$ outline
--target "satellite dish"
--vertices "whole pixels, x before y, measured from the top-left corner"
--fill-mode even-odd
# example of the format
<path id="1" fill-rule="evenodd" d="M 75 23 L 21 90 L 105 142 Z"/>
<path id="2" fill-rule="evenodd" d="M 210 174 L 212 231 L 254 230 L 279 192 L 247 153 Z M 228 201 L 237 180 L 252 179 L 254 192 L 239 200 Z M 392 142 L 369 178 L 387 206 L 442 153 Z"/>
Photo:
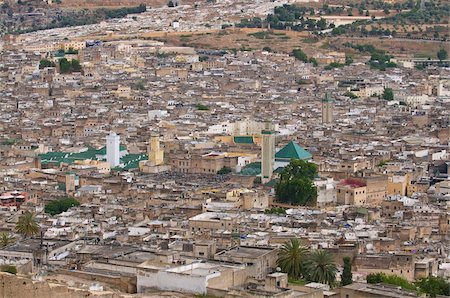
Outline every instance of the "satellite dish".
<path id="1" fill-rule="evenodd" d="M 279 267 L 277 267 L 276 270 L 277 272 L 281 272 L 281 268 Z"/>

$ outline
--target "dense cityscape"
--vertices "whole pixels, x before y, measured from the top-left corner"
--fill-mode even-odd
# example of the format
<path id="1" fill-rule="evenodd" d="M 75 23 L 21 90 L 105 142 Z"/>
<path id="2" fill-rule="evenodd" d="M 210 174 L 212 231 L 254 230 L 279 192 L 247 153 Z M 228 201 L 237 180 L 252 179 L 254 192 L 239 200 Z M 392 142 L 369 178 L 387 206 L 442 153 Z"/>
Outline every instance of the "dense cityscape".
<path id="1" fill-rule="evenodd" d="M 445 1 L 343 1 L 238 0 L 216 1 L 93 1 L 73 0 L 23 1 L 0 0 L 0 279 L 0 297 L 262 297 L 340 298 L 407 297 L 450 297 L 450 93 L 449 26 L 450 4 Z"/>

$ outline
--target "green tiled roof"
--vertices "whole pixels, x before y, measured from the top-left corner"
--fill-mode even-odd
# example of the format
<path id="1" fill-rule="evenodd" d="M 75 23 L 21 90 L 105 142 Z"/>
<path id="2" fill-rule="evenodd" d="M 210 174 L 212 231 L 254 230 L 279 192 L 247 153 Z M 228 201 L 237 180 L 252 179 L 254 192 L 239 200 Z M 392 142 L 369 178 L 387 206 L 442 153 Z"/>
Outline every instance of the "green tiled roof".
<path id="1" fill-rule="evenodd" d="M 253 137 L 251 136 L 235 136 L 234 139 L 234 143 L 237 144 L 253 144 Z"/>
<path id="2" fill-rule="evenodd" d="M 97 153 L 95 154 L 100 155 L 106 155 L 106 146 L 103 147 L 95 152 Z M 126 147 L 121 145 L 119 148 L 120 148 L 120 151 L 125 151 L 126 149 Z"/>
<path id="3" fill-rule="evenodd" d="M 43 154 L 38 155 L 42 164 L 54 163 L 58 165 L 61 163 L 73 164 L 77 160 L 97 160 L 97 155 L 106 155 L 106 146 L 98 150 L 90 148 L 86 151 L 77 153 L 59 152 L 50 152 Z M 120 160 L 121 164 L 123 164 L 123 168 L 119 167 L 114 169 L 119 171 L 133 169 L 139 167 L 139 161 L 148 159 L 148 154 L 129 154 L 124 156 Z M 126 146 L 120 146 L 120 151 L 126 150 Z"/>
<path id="4" fill-rule="evenodd" d="M 88 148 L 86 151 L 77 153 L 61 152 L 49 152 L 44 154 L 40 154 L 39 157 L 41 159 L 41 163 L 44 164 L 50 163 L 54 163 L 58 164 L 62 162 L 70 164 L 74 163 L 74 161 L 79 160 L 85 160 L 87 159 L 96 160 L 96 152 L 98 151 L 92 148 Z"/>
<path id="5" fill-rule="evenodd" d="M 256 176 L 260 174 L 261 174 L 261 162 L 254 162 L 247 165 L 242 169 L 240 173 L 241 175 L 250 176 Z"/>
<path id="6" fill-rule="evenodd" d="M 306 160 L 312 158 L 312 155 L 306 150 L 293 141 L 291 141 L 283 148 L 276 153 L 275 156 L 276 159 L 299 159 Z"/>

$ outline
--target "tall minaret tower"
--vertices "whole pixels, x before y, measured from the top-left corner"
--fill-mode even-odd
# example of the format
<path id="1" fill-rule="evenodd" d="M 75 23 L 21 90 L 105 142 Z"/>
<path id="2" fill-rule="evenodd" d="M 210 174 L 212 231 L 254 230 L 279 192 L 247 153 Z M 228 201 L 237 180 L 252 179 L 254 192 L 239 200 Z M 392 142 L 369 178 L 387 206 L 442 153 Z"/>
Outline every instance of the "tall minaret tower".
<path id="1" fill-rule="evenodd" d="M 333 121 L 333 101 L 329 93 L 326 93 L 325 97 L 322 101 L 322 123 L 325 124 L 331 124 Z"/>
<path id="2" fill-rule="evenodd" d="M 150 143 L 148 150 L 148 159 L 151 165 L 153 166 L 162 165 L 164 161 L 164 150 L 160 148 L 160 146 L 159 135 L 157 134 L 152 133 L 150 139 L 149 143 Z"/>
<path id="3" fill-rule="evenodd" d="M 275 149 L 275 131 L 273 131 L 273 125 L 270 123 L 266 123 L 264 130 L 261 131 L 262 137 L 262 147 L 261 160 L 262 164 L 261 171 L 261 181 L 263 184 L 270 181 L 273 173 Z"/>
<path id="4" fill-rule="evenodd" d="M 111 132 L 106 138 L 107 143 L 106 146 L 106 155 L 107 155 L 106 159 L 109 164 L 110 164 L 111 168 L 118 166 L 120 163 L 120 136 L 115 133 L 116 132 Z"/>

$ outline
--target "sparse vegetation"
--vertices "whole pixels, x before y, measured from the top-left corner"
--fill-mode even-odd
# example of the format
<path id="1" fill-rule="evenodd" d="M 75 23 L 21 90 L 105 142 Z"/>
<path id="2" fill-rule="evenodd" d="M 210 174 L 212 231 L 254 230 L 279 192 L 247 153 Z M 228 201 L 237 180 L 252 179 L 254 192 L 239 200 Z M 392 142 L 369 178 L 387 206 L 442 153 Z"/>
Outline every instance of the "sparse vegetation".
<path id="1" fill-rule="evenodd" d="M 200 103 L 196 105 L 197 110 L 204 111 L 208 111 L 209 109 L 209 107 L 203 104 Z"/>
<path id="2" fill-rule="evenodd" d="M 224 166 L 216 173 L 220 175 L 225 175 L 231 173 L 232 171 L 232 169 L 230 167 Z"/>
<path id="3" fill-rule="evenodd" d="M 285 215 L 286 213 L 286 209 L 279 207 L 274 207 L 266 209 L 265 209 L 264 213 L 267 214 L 268 214 Z"/>

